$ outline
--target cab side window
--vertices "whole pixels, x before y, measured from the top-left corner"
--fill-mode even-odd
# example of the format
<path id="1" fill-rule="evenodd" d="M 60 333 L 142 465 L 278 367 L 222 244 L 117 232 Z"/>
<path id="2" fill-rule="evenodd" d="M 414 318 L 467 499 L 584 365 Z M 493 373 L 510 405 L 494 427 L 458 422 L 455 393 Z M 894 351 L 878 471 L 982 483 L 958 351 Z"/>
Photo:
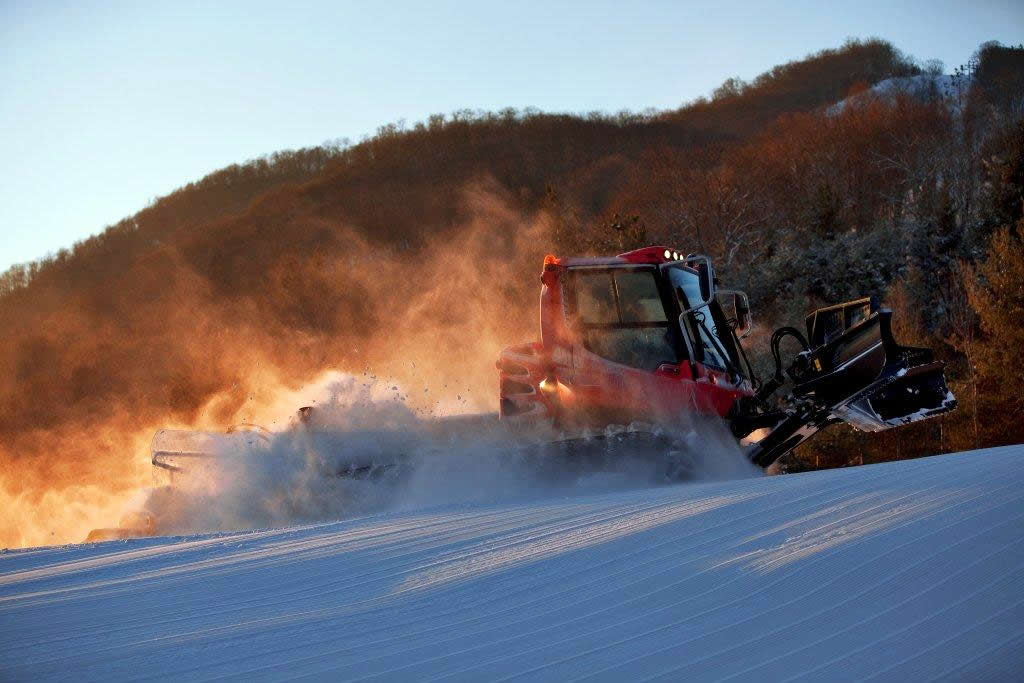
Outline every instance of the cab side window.
<path id="1" fill-rule="evenodd" d="M 579 273 L 576 278 L 577 308 L 580 319 L 584 324 L 613 324 L 618 322 L 613 281 L 610 272 L 605 271 L 590 273 Z"/>
<path id="2" fill-rule="evenodd" d="M 653 272 L 648 269 L 622 269 L 618 270 L 580 270 L 574 272 L 574 282 L 576 310 L 584 347 L 596 354 L 611 361 L 636 368 L 653 371 L 662 363 L 678 361 L 678 356 L 670 334 L 668 320 Z"/>
<path id="3" fill-rule="evenodd" d="M 613 277 L 618 296 L 620 316 L 620 322 L 624 324 L 639 323 L 639 324 L 667 322 L 666 312 L 652 272 L 648 271 L 627 271 L 615 272 Z"/>

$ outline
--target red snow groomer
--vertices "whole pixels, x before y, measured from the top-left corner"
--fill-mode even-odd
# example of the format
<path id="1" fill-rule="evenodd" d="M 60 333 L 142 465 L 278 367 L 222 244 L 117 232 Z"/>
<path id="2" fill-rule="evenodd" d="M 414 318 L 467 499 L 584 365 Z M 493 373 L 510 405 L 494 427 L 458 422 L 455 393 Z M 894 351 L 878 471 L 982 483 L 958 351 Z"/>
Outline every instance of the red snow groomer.
<path id="1" fill-rule="evenodd" d="M 493 428 L 516 437 L 505 442 L 507 455 L 537 473 L 538 480 L 567 480 L 596 471 L 632 470 L 644 462 L 656 481 L 686 479 L 716 457 L 707 432 L 697 437 L 695 420 L 725 421 L 751 461 L 765 468 L 828 425 L 844 421 L 864 431 L 881 431 L 952 411 L 957 404 L 930 350 L 898 345 L 892 337 L 890 311 L 865 298 L 813 311 L 806 319 L 806 334 L 790 326 L 777 329 L 769 339 L 776 370 L 765 382 L 758 381 L 740 342 L 752 329 L 748 300 L 743 292 L 718 288 L 710 259 L 658 245 L 606 258 L 545 258 L 541 276 L 540 341 L 506 348 L 497 361 L 500 380 L 499 415 L 472 415 L 422 422 L 415 433 L 404 430 L 337 431 L 311 408 L 300 408 L 295 424 L 278 433 L 243 424 L 220 433 L 163 428 L 154 435 L 151 448 L 153 468 L 170 479 L 170 485 L 155 488 L 149 501 L 115 528 L 94 530 L 89 540 L 175 532 L 166 510 L 189 504 L 176 496 L 176 480 L 221 469 L 228 477 L 259 459 L 268 473 L 299 466 L 327 477 L 399 480 L 427 457 L 442 457 L 456 439 L 471 443 Z M 802 348 L 784 368 L 781 345 L 788 336 Z M 792 384 L 785 396 L 778 396 L 788 377 Z"/>
<path id="2" fill-rule="evenodd" d="M 844 421 L 863 431 L 881 431 L 952 411 L 957 404 L 945 381 L 943 366 L 928 349 L 900 346 L 891 335 L 891 312 L 867 297 L 814 311 L 806 317 L 806 334 L 792 327 L 780 327 L 769 339 L 776 367 L 773 376 L 759 383 L 740 342 L 753 328 L 746 294 L 718 287 L 710 258 L 655 245 L 607 258 L 545 258 L 541 276 L 540 341 L 506 348 L 499 356 L 500 419 L 516 422 L 549 421 L 562 430 L 640 422 L 670 425 L 693 415 L 724 418 L 735 437 L 748 445 L 748 457 L 765 468 L 826 426 Z M 803 348 L 784 370 L 780 344 L 788 336 Z M 785 397 L 775 396 L 788 377 L 793 386 Z"/>
<path id="3" fill-rule="evenodd" d="M 386 430 L 338 431 L 313 408 L 301 408 L 294 424 L 280 433 L 242 424 L 220 433 L 164 428 L 155 434 L 151 446 L 153 466 L 173 481 L 212 466 L 253 459 L 294 461 L 296 453 L 326 476 L 367 479 L 394 478 L 412 470 L 427 452 L 442 451 L 456 439 L 471 443 L 496 427 L 509 455 L 556 479 L 593 471 L 615 470 L 643 460 L 652 464 L 654 476 L 664 479 L 684 478 L 710 450 L 706 438 L 695 439 L 695 420 L 725 421 L 753 463 L 766 468 L 826 425 L 844 421 L 864 431 L 880 431 L 951 411 L 957 403 L 947 387 L 941 362 L 934 361 L 930 350 L 898 345 L 891 336 L 890 313 L 866 298 L 814 311 L 808 316 L 806 333 L 783 326 L 770 337 L 775 373 L 763 383 L 757 380 L 740 341 L 752 330 L 748 299 L 741 291 L 719 289 L 710 259 L 659 245 L 605 258 L 545 258 L 541 278 L 540 341 L 506 348 L 497 361 L 500 379 L 499 422 L 490 414 L 460 416 L 423 421 L 414 427 L 426 437 L 426 445 Z M 791 336 L 802 349 L 784 369 L 781 342 Z M 777 396 L 789 377 L 793 384 L 785 396 Z"/>

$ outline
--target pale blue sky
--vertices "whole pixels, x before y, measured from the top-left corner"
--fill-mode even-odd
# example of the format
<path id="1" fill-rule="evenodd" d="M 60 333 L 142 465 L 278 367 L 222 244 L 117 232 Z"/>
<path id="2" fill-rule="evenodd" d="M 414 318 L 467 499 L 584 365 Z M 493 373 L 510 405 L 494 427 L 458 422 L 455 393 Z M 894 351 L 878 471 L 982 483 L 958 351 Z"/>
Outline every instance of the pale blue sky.
<path id="1" fill-rule="evenodd" d="M 750 79 L 773 66 L 843 42 L 848 37 L 882 37 L 919 59 L 941 58 L 949 70 L 966 61 L 981 42 L 994 39 L 1010 45 L 1024 41 L 1024 3 L 999 0 L 964 2 L 689 2 L 603 2 L 364 2 L 12 2 L 0 0 L 0 183 L 0 270 L 69 245 L 144 207 L 152 199 L 226 165 L 283 149 L 309 146 L 345 136 L 356 141 L 384 123 L 466 108 L 492 110 L 509 107 L 575 112 L 674 107 L 709 92 L 730 75 Z"/>

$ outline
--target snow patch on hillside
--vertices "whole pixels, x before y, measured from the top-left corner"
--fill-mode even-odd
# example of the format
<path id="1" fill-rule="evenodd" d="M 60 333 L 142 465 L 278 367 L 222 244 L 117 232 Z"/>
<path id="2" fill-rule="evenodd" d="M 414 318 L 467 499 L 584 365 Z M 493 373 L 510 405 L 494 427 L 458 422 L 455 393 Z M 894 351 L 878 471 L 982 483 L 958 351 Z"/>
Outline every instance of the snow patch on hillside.
<path id="1" fill-rule="evenodd" d="M 924 101 L 940 99 L 955 113 L 960 113 L 965 105 L 972 81 L 969 76 L 957 74 L 941 74 L 937 75 L 921 74 L 922 75 L 889 78 L 880 81 L 866 91 L 858 93 L 831 106 L 828 110 L 829 115 L 835 115 L 843 111 L 847 106 L 864 104 L 876 98 L 891 98 L 897 95 L 907 95 Z"/>

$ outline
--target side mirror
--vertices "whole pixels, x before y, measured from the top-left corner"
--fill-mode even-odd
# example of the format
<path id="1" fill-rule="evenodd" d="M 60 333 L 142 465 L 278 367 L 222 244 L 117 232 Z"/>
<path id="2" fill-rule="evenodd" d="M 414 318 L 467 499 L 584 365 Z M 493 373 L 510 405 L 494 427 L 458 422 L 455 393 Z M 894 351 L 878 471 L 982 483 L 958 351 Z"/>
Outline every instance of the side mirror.
<path id="1" fill-rule="evenodd" d="M 744 338 L 749 335 L 752 330 L 752 320 L 748 297 L 744 292 L 737 290 L 723 290 L 716 292 L 716 298 L 722 311 L 739 338 Z"/>
<path id="2" fill-rule="evenodd" d="M 710 258 L 703 255 L 692 254 L 687 256 L 683 263 L 697 272 L 701 301 L 693 304 L 689 310 L 691 311 L 711 303 L 715 297 L 715 280 L 713 268 Z"/>

